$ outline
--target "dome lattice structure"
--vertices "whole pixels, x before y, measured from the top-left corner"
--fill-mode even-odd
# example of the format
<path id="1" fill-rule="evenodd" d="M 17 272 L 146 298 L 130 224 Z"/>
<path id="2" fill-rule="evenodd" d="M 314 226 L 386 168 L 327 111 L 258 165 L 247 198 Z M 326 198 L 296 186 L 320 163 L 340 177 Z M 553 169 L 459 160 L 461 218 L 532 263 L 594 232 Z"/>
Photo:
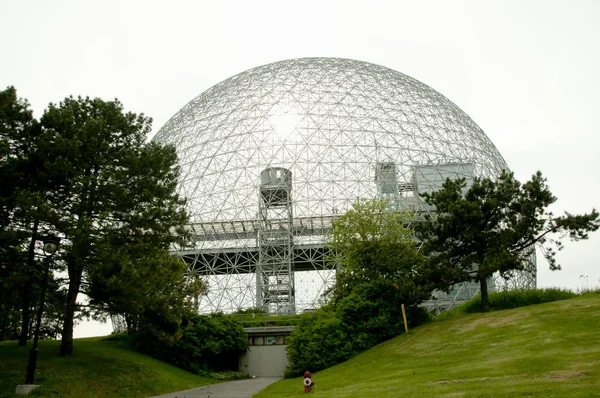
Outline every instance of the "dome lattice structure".
<path id="1" fill-rule="evenodd" d="M 306 58 L 282 61 L 251 69 L 223 81 L 192 100 L 173 116 L 154 137 L 154 141 L 176 146 L 181 168 L 179 193 L 187 198 L 191 220 L 192 247 L 177 250 L 189 265 L 191 273 L 205 277 L 209 283 L 209 294 L 200 298 L 199 306 L 201 311 L 228 310 L 259 306 L 273 312 L 297 311 L 315 307 L 320 297 L 333 281 L 336 270 L 324 262 L 324 243 L 332 221 L 359 198 L 387 197 L 395 208 L 411 210 L 417 215 L 432 211 L 419 197 L 419 193 L 438 189 L 446 178 L 496 177 L 508 166 L 494 145 L 472 119 L 443 95 L 411 77 L 379 65 L 347 59 L 327 58 Z M 454 301 L 471 297 L 478 287 L 466 284 L 439 299 Z M 506 282 L 515 286 L 535 284 L 535 264 L 531 271 Z"/>

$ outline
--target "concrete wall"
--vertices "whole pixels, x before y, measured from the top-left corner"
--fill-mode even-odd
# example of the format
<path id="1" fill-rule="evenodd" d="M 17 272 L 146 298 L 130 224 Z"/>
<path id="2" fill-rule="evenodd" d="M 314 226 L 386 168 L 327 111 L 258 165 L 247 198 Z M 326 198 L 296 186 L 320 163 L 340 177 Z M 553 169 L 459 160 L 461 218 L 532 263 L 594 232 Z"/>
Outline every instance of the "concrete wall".
<path id="1" fill-rule="evenodd" d="M 273 377 L 278 376 L 283 378 L 285 369 L 288 364 L 286 349 L 287 345 L 271 344 L 273 345 L 252 345 L 249 349 L 240 359 L 240 371 L 246 373 L 250 376 L 262 377 Z"/>

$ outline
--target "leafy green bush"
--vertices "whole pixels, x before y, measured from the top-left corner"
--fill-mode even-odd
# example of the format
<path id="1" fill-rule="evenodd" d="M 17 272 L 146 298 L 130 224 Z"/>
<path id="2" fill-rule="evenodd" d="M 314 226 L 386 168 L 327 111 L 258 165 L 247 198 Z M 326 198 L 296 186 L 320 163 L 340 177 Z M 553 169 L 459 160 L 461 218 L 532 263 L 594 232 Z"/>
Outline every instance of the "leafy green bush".
<path id="1" fill-rule="evenodd" d="M 219 312 L 207 315 L 201 315 L 193 314 L 184 320 L 182 337 L 174 346 L 172 352 L 173 361 L 180 367 L 197 372 L 204 370 L 237 370 L 239 355 L 247 350 L 248 346 L 247 338 L 240 324 L 230 317 Z"/>
<path id="2" fill-rule="evenodd" d="M 508 309 L 549 302 L 567 299 L 577 296 L 577 294 L 568 289 L 554 288 L 545 288 L 543 289 L 524 289 L 490 293 L 489 298 L 490 310 L 499 310 Z M 440 314 L 436 319 L 448 319 L 461 314 L 481 312 L 481 297 L 478 295 L 469 301 L 453 309 Z"/>
<path id="3" fill-rule="evenodd" d="M 237 370 L 238 366 L 239 355 L 246 351 L 248 347 L 247 339 L 242 327 L 236 320 L 221 313 L 215 313 L 207 315 L 189 313 L 184 316 L 179 329 L 174 333 L 162 330 L 136 334 L 134 341 L 134 348 L 184 369 L 200 374 L 205 374 L 210 371 Z"/>
<path id="4" fill-rule="evenodd" d="M 290 364 L 285 375 L 291 377 L 299 375 L 306 370 L 316 371 L 330 367 L 397 335 L 404 331 L 401 305 L 396 298 L 394 287 L 379 281 L 369 284 L 364 284 L 357 287 L 348 295 L 338 301 L 335 305 L 330 304 L 310 314 L 304 314 L 289 340 L 288 353 Z M 416 306 L 410 306 L 407 310 L 407 317 L 411 328 L 428 319 L 426 311 Z"/>
<path id="5" fill-rule="evenodd" d="M 233 371 L 222 371 L 220 372 L 209 372 L 207 376 L 213 379 L 220 380 L 238 380 L 245 379 L 249 376 L 241 372 Z"/>
<path id="6" fill-rule="evenodd" d="M 346 360 L 354 354 L 354 350 L 350 341 L 345 327 L 330 306 L 326 306 L 313 313 L 303 315 L 289 340 L 287 351 L 290 364 L 286 372 L 286 377 L 291 377 L 301 374 L 308 369 L 315 371 L 329 367 Z"/>
<path id="7" fill-rule="evenodd" d="M 263 311 L 262 313 L 250 313 L 242 314 L 236 313 L 229 315 L 244 327 L 257 327 L 280 326 L 286 326 L 295 325 L 299 320 L 299 316 L 295 314 L 287 314 L 277 315 L 269 314 Z"/>
<path id="8" fill-rule="evenodd" d="M 121 341 L 126 342 L 128 343 L 132 341 L 132 336 L 126 332 L 112 332 L 111 334 L 103 338 L 103 340 L 114 341 Z"/>
<path id="9" fill-rule="evenodd" d="M 287 376 L 299 375 L 307 369 L 315 371 L 330 367 L 404 331 L 401 304 L 407 305 L 407 317 L 412 326 L 425 319 L 424 312 L 416 306 L 431 296 L 434 285 L 431 281 L 431 271 L 413 236 L 413 215 L 390 210 L 390 202 L 383 200 L 356 200 L 351 208 L 333 222 L 331 233 L 327 241 L 328 254 L 326 259 L 338 268 L 335 286 L 329 291 L 330 303 L 324 308 L 317 311 L 315 315 L 298 324 L 292 335 L 288 349 L 289 365 Z"/>
<path id="10" fill-rule="evenodd" d="M 232 315 L 248 315 L 263 314 L 267 314 L 268 312 L 262 308 L 255 307 L 251 307 L 253 308 L 239 309 L 237 310 L 232 313 Z"/>
<path id="11" fill-rule="evenodd" d="M 403 321 L 400 304 L 394 306 L 393 294 L 388 298 L 389 289 L 378 283 L 361 285 L 348 295 L 340 300 L 336 305 L 336 313 L 346 330 L 355 352 L 360 352 L 371 347 L 396 335 L 403 329 Z"/>

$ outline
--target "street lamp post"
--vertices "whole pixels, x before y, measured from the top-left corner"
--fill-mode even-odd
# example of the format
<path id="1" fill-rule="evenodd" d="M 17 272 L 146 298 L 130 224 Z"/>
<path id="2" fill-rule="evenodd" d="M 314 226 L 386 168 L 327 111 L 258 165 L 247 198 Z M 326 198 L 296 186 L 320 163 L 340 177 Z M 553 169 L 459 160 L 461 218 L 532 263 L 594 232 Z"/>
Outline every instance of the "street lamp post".
<path id="1" fill-rule="evenodd" d="M 60 238 L 52 236 L 48 236 L 43 238 L 45 256 L 44 261 L 45 268 L 44 275 L 41 287 L 40 300 L 39 306 L 37 314 L 36 327 L 34 333 L 33 345 L 30 353 L 25 384 L 33 384 L 37 359 L 38 353 L 38 342 L 40 331 L 42 317 L 44 309 L 45 300 L 45 296 L 47 288 L 51 259 L 58 248 L 60 242 Z"/>

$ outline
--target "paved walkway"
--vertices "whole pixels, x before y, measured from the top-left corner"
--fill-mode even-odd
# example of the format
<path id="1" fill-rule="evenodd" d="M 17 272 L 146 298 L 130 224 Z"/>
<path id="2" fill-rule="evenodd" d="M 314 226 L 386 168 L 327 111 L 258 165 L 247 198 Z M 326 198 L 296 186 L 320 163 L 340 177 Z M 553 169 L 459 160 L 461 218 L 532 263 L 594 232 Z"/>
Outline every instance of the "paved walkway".
<path id="1" fill-rule="evenodd" d="M 233 381 L 214 384 L 178 392 L 171 393 L 154 397 L 152 398 L 248 398 L 262 390 L 269 385 L 281 379 L 281 377 L 260 377 L 258 378 Z"/>

